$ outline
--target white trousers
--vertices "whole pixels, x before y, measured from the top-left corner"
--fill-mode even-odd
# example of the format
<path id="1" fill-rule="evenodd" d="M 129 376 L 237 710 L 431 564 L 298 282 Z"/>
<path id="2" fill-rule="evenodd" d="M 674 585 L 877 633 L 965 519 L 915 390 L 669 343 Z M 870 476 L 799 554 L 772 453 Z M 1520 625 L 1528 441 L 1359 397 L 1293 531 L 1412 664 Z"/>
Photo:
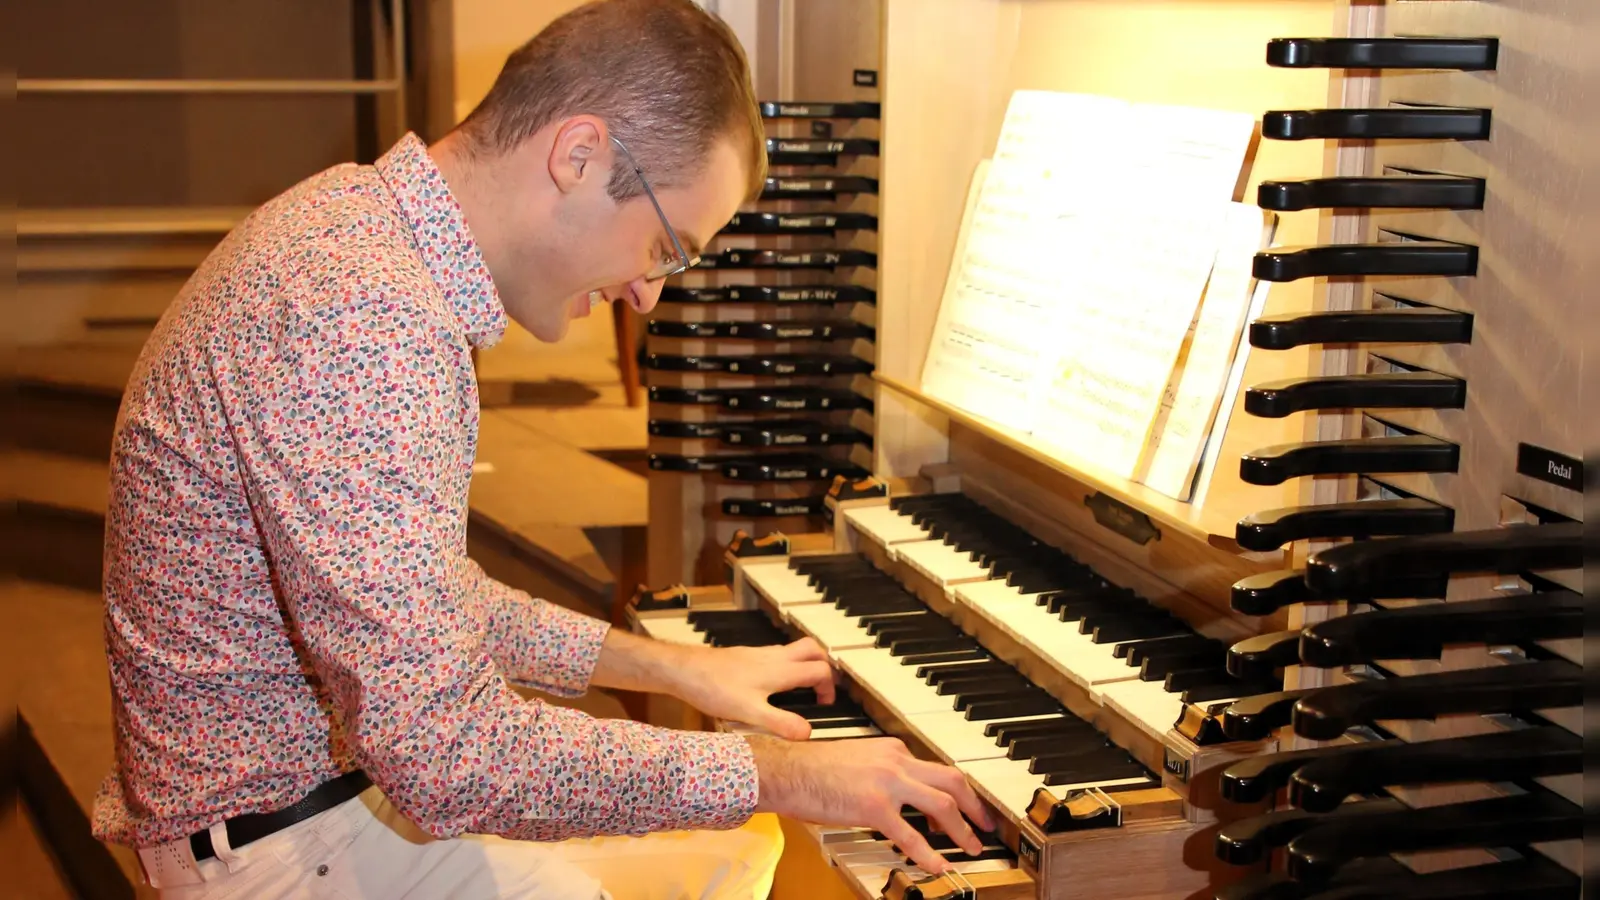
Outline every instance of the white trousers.
<path id="1" fill-rule="evenodd" d="M 606 837 L 550 843 L 520 842 L 478 835 L 442 841 L 428 836 L 402 816 L 375 787 L 359 797 L 239 849 L 228 848 L 222 828 L 211 831 L 217 857 L 193 863 L 203 882 L 179 887 L 161 887 L 161 900 L 275 900 L 280 897 L 313 900 L 680 900 L 684 898 L 766 900 L 784 843 L 776 816 L 759 814 L 740 828 L 727 831 L 668 832 L 639 837 Z M 161 852 L 183 852 L 186 839 Z"/>

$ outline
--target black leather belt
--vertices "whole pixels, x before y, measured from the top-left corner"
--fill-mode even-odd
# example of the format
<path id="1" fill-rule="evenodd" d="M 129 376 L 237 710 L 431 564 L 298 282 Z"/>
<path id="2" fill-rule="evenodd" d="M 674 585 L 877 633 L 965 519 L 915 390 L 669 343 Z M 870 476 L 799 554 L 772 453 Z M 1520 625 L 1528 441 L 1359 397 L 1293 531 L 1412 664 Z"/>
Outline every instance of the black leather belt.
<path id="1" fill-rule="evenodd" d="M 227 819 L 224 823 L 230 847 L 237 848 L 270 835 L 355 797 L 371 785 L 371 779 L 361 770 L 355 770 L 321 784 L 294 805 L 270 813 L 244 814 Z M 192 852 L 196 860 L 215 858 L 215 852 L 210 831 L 199 831 L 189 837 Z"/>

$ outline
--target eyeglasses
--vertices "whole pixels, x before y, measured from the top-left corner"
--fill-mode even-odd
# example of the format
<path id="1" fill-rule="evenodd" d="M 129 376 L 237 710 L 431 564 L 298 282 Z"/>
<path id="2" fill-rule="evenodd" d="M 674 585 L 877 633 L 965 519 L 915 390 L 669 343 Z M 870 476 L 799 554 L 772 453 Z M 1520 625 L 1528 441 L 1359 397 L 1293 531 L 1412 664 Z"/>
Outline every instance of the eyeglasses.
<path id="1" fill-rule="evenodd" d="M 625 145 L 613 135 L 610 139 L 622 152 L 632 166 L 639 177 L 647 196 L 654 207 L 673 245 L 675 255 L 664 257 L 662 261 L 645 275 L 646 280 L 660 280 L 680 273 L 698 264 L 702 259 L 698 256 L 690 257 L 686 252 L 678 236 L 668 220 L 640 166 Z"/>

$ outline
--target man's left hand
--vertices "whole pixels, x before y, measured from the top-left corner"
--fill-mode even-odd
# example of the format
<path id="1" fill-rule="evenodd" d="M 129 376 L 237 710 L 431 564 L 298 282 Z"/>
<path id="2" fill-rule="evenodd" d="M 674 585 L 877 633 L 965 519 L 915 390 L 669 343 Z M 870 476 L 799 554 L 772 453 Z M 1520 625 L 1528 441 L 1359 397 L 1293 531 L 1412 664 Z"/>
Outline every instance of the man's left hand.
<path id="1" fill-rule="evenodd" d="M 806 740 L 810 735 L 810 725 L 804 718 L 768 704 L 769 695 L 801 687 L 815 688 L 819 703 L 827 705 L 835 700 L 834 671 L 824 650 L 814 639 L 804 638 L 782 646 L 707 648 L 688 655 L 683 669 L 678 675 L 678 688 L 674 694 L 707 715 L 760 727 L 789 740 Z"/>

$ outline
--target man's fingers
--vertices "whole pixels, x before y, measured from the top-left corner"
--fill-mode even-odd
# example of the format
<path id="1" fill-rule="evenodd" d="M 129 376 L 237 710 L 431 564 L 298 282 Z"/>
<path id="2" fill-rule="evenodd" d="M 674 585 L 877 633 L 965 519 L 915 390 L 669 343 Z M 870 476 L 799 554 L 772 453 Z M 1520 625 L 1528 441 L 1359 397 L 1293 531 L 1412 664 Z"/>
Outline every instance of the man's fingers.
<path id="1" fill-rule="evenodd" d="M 799 686 L 811 687 L 815 690 L 820 704 L 829 705 L 834 703 L 836 695 L 835 674 L 831 665 L 825 661 L 810 661 L 802 664 L 798 669 L 800 682 Z"/>
<path id="2" fill-rule="evenodd" d="M 878 829 L 888 838 L 919 867 L 934 875 L 942 874 L 949 866 L 948 861 L 941 855 L 935 852 L 924 838 L 896 812 Z"/>
<path id="3" fill-rule="evenodd" d="M 997 826 L 992 814 L 972 788 L 964 773 L 953 767 L 915 759 L 908 767 L 908 773 L 918 780 L 952 797 L 966 816 L 986 831 L 993 831 Z"/>
<path id="4" fill-rule="evenodd" d="M 809 738 L 811 730 L 810 723 L 802 717 L 793 713 L 768 706 L 762 721 L 757 723 L 779 737 L 793 741 L 803 741 Z"/>
<path id="5" fill-rule="evenodd" d="M 962 816 L 962 811 L 956 800 L 950 795 L 913 780 L 908 782 L 907 800 L 910 804 L 923 812 L 948 836 L 967 852 L 974 855 L 981 853 L 981 843 L 966 820 Z"/>
<path id="6" fill-rule="evenodd" d="M 826 650 L 812 637 L 803 637 L 788 644 L 785 648 L 790 658 L 799 661 L 821 660 L 826 662 L 827 658 Z"/>

